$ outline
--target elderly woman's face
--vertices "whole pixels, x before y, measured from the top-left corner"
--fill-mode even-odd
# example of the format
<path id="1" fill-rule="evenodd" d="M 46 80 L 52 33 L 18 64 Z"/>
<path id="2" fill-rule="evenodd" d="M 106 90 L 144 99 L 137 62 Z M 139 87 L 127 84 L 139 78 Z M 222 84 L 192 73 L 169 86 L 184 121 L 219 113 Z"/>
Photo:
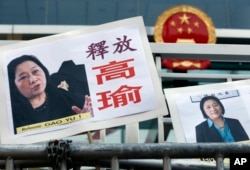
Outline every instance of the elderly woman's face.
<path id="1" fill-rule="evenodd" d="M 15 75 L 15 83 L 17 88 L 22 95 L 29 99 L 31 99 L 42 93 L 44 93 L 46 85 L 46 77 L 44 72 L 35 62 L 31 61 L 25 61 L 17 66 L 16 68 Z"/>
<path id="2" fill-rule="evenodd" d="M 221 117 L 222 113 L 222 109 L 220 105 L 221 104 L 219 104 L 214 100 L 210 99 L 210 100 L 205 101 L 203 107 L 204 110 L 208 117 L 212 120 L 216 119 L 220 117 Z"/>

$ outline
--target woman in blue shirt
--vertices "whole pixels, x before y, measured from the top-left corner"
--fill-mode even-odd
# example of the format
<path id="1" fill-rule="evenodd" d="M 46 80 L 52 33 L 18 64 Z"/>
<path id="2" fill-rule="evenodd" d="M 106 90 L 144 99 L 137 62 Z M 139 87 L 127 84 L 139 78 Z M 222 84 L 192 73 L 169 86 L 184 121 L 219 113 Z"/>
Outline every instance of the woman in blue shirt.
<path id="1" fill-rule="evenodd" d="M 206 120 L 201 123 L 195 127 L 196 131 L 196 141 L 199 142 L 235 142 L 240 141 L 249 140 L 249 138 L 247 134 L 239 121 L 240 120 L 229 118 L 224 117 L 225 110 L 223 105 L 219 99 L 217 97 L 213 96 L 205 96 L 200 102 L 200 108 L 203 115 L 203 116 Z"/>

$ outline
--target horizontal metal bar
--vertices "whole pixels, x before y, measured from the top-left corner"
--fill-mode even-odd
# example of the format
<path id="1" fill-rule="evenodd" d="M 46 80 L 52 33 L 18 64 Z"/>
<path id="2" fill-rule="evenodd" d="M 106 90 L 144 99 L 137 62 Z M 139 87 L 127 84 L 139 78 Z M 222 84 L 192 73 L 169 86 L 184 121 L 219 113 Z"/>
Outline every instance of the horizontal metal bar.
<path id="1" fill-rule="evenodd" d="M 88 29 L 92 26 L 88 25 L 36 25 L 10 24 L 2 24 L 4 25 L 0 25 L 0 34 L 56 34 L 74 30 L 84 29 Z M 216 36 L 218 38 L 241 38 L 243 39 L 250 38 L 250 30 L 248 29 L 227 29 L 215 28 Z M 154 34 L 154 27 L 152 26 L 146 26 L 147 35 L 149 36 L 153 36 Z"/>
<path id="2" fill-rule="evenodd" d="M 168 156 L 171 158 L 215 158 L 219 154 L 224 155 L 224 157 L 228 157 L 232 153 L 250 153 L 250 144 L 242 143 L 189 143 L 185 144 L 179 143 L 159 143 L 155 144 L 111 144 L 81 145 L 72 145 L 72 160 L 80 160 L 103 159 L 111 159 L 114 155 L 121 159 L 148 159 L 152 158 L 157 159 L 161 159 L 166 156 Z"/>
<path id="3" fill-rule="evenodd" d="M 118 159 L 162 159 L 166 156 L 169 156 L 171 159 L 176 158 L 206 158 L 215 157 L 219 154 L 224 155 L 224 157 L 228 157 L 232 153 L 250 153 L 250 144 L 246 143 L 184 143 L 164 143 L 142 144 L 93 144 L 79 143 L 71 144 L 71 157 L 73 161 L 86 160 L 109 159 L 116 155 Z M 0 158 L 5 160 L 8 156 L 15 160 L 34 159 L 47 159 L 47 154 L 46 145 L 37 145 L 34 144 L 30 145 L 0 145 Z"/>
<path id="4" fill-rule="evenodd" d="M 162 170 L 163 168 L 163 162 L 162 160 L 150 159 L 120 159 L 119 162 L 120 168 L 125 169 L 135 169 L 137 170 L 142 169 L 147 169 Z M 216 165 L 215 164 L 207 163 L 197 164 L 199 163 L 191 163 L 193 162 L 187 159 L 185 160 L 176 159 L 171 161 L 171 168 L 174 170 L 176 169 L 181 170 L 200 170 L 200 169 L 204 170 L 208 170 L 215 169 Z M 25 168 L 44 167 L 52 167 L 52 166 L 48 161 L 42 160 L 15 160 L 15 165 L 14 163 L 15 168 Z M 94 167 L 98 166 L 104 168 L 110 168 L 111 166 L 111 160 L 103 160 L 93 161 L 89 160 L 91 161 L 82 161 L 78 162 L 74 161 L 74 167 L 81 167 L 83 166 Z M 0 160 L 0 168 L 3 169 L 5 168 L 6 161 Z M 229 170 L 229 165 L 225 165 L 225 170 Z"/>
<path id="5" fill-rule="evenodd" d="M 196 59 L 206 59 L 214 61 L 231 62 L 250 62 L 250 50 L 249 45 L 240 45 L 218 44 L 192 44 L 172 43 L 150 43 L 150 46 L 153 54 L 158 55 L 163 58 L 167 58 Z M 23 41 L 6 41 L 6 44 L 17 43 Z M 4 45 L 5 43 L 4 41 L 1 41 L 0 45 Z"/>
<path id="6" fill-rule="evenodd" d="M 151 48 L 152 52 L 156 55 L 159 55 L 163 58 L 187 59 L 206 59 L 216 61 L 222 61 L 226 62 L 227 61 L 246 62 L 250 62 L 250 50 L 249 45 L 239 45 L 217 44 L 190 44 L 184 43 L 186 44 L 180 43 L 150 43 Z"/>
<path id="7" fill-rule="evenodd" d="M 20 159 L 22 160 L 27 159 L 25 160 L 34 159 L 32 160 L 39 159 L 46 159 L 48 158 L 47 153 L 47 149 L 46 144 L 42 145 L 43 144 L 39 145 L 32 144 L 30 145 L 7 145 L 4 144 L 0 145 L 0 159 L 5 159 L 8 157 L 10 157 L 16 160 L 16 159 Z"/>
<path id="8" fill-rule="evenodd" d="M 250 79 L 250 75 L 244 74 L 219 74 L 221 73 L 215 74 L 210 74 L 204 73 L 206 74 L 198 73 L 162 73 L 161 71 L 160 75 L 163 79 L 164 78 L 186 79 L 190 80 L 191 79 L 197 79 L 201 80 L 205 79 L 214 80 L 225 80 L 229 78 L 235 80 L 237 80 Z"/>
<path id="9" fill-rule="evenodd" d="M 79 143 L 71 144 L 71 155 L 72 161 L 75 166 L 92 166 L 100 165 L 106 167 L 107 161 L 110 162 L 113 157 L 116 156 L 120 163 L 121 168 L 128 166 L 131 166 L 131 161 L 134 159 L 138 160 L 141 159 L 146 159 L 149 161 L 143 160 L 147 162 L 158 159 L 160 159 L 157 166 L 163 165 L 162 161 L 164 157 L 168 156 L 171 160 L 181 158 L 217 158 L 218 156 L 226 158 L 233 154 L 241 153 L 242 154 L 246 153 L 250 154 L 250 144 L 248 143 L 178 143 L 166 143 L 144 144 L 93 144 Z M 0 157 L 1 159 L 0 164 L 2 167 L 6 159 L 11 157 L 15 163 L 15 167 L 26 167 L 38 165 L 42 167 L 45 166 L 50 166 L 50 163 L 47 157 L 46 145 L 37 145 L 0 145 Z M 195 167 L 204 166 L 202 165 L 187 165 L 194 168 Z M 134 161 L 134 166 L 141 167 L 140 163 L 135 163 Z M 182 169 L 188 169 L 185 165 Z M 180 165 L 172 164 L 178 166 L 182 166 L 184 165 Z"/>
<path id="10" fill-rule="evenodd" d="M 246 39 L 250 38 L 250 30 L 248 29 L 229 29 L 219 28 L 215 28 L 216 36 L 218 38 L 235 38 Z M 154 27 L 146 27 L 147 35 L 149 36 L 153 36 L 154 34 Z"/>
<path id="11" fill-rule="evenodd" d="M 163 122 L 168 124 L 172 124 L 172 120 L 171 117 L 164 117 L 163 120 Z"/>
<path id="12" fill-rule="evenodd" d="M 38 167 L 52 167 L 52 165 L 47 159 L 43 160 L 30 159 L 28 160 L 14 160 L 14 166 L 17 167 L 23 167 L 27 168 Z M 6 162 L 5 160 L 0 160 L 0 167 L 2 170 L 5 166 Z"/>

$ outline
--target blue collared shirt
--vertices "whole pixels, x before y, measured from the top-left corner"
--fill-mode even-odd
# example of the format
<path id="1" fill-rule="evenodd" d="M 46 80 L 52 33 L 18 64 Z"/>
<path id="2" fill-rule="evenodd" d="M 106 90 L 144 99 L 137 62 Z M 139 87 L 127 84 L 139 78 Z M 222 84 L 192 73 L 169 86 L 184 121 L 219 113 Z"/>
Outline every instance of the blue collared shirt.
<path id="1" fill-rule="evenodd" d="M 217 131 L 220 135 L 222 138 L 224 142 L 235 142 L 234 138 L 231 133 L 227 123 L 225 119 L 223 119 L 224 121 L 224 129 L 222 129 L 215 124 L 214 124 L 212 120 L 208 118 L 207 120 L 209 128 L 212 128 L 213 125 L 215 127 Z"/>

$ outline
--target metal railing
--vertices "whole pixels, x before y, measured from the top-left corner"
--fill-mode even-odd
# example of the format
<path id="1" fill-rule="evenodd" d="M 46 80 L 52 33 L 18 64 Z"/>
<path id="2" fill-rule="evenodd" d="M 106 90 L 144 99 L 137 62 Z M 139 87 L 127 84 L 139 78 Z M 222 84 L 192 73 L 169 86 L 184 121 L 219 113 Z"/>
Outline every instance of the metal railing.
<path id="1" fill-rule="evenodd" d="M 93 166 L 97 168 L 103 167 L 110 168 L 113 170 L 124 169 L 142 169 L 149 164 L 154 165 L 154 170 L 161 165 L 161 169 L 170 170 L 174 167 L 177 169 L 181 169 L 181 167 L 175 166 L 170 162 L 175 159 L 187 159 L 214 158 L 215 162 L 215 166 L 200 166 L 192 167 L 192 169 L 202 168 L 203 170 L 207 168 L 212 169 L 221 170 L 228 169 L 229 165 L 224 163 L 224 160 L 235 154 L 250 154 L 250 143 L 172 143 L 142 144 L 97 144 L 75 143 L 69 143 L 66 151 L 64 146 L 60 145 L 51 147 L 49 144 L 14 145 L 0 145 L 0 167 L 9 170 L 19 168 L 38 167 L 51 167 L 57 169 L 65 170 L 70 168 L 79 169 L 83 166 Z M 58 158 L 56 161 L 51 159 L 51 156 Z M 162 161 L 156 163 L 151 160 L 155 160 Z M 186 165 L 185 169 L 189 169 Z M 50 152 L 52 148 L 53 153 Z"/>
<path id="2" fill-rule="evenodd" d="M 62 170 L 71 168 L 78 169 L 84 166 L 91 166 L 97 169 L 103 167 L 103 168 L 120 169 L 161 169 L 168 170 L 175 169 L 196 170 L 200 169 L 204 170 L 209 169 L 213 169 L 220 170 L 229 169 L 229 163 L 225 164 L 224 160 L 232 155 L 237 153 L 242 154 L 250 154 L 250 144 L 246 143 L 215 143 L 203 144 L 197 143 L 193 144 L 183 143 L 167 143 L 145 144 L 97 144 L 75 143 L 70 143 L 70 155 L 65 156 L 54 153 L 54 157 L 61 156 L 60 161 L 51 160 L 51 153 L 48 153 L 48 144 L 14 145 L 0 145 L 0 167 L 8 170 L 35 167 L 49 167 L 62 169 Z M 248 62 L 250 59 L 249 47 L 245 45 L 197 45 L 192 45 L 170 44 L 158 44 L 150 43 L 152 51 L 156 56 L 156 66 L 159 72 L 159 77 L 164 78 L 187 78 L 210 79 L 211 77 L 225 81 L 231 81 L 235 79 L 250 79 L 249 75 L 239 75 L 225 74 L 221 75 L 195 74 L 185 74 L 161 73 L 161 57 L 171 58 L 170 57 L 178 58 L 182 57 L 187 58 L 191 57 L 195 59 L 208 59 L 222 61 L 237 61 Z M 184 165 L 175 160 L 193 159 L 200 160 L 200 158 L 214 158 L 216 164 L 196 164 L 192 163 Z M 163 135 L 159 134 L 159 142 L 163 141 Z M 166 122 L 168 120 L 171 124 L 171 118 L 161 119 Z M 62 147 L 60 151 L 65 150 Z M 155 54 L 161 54 L 159 56 Z"/>

